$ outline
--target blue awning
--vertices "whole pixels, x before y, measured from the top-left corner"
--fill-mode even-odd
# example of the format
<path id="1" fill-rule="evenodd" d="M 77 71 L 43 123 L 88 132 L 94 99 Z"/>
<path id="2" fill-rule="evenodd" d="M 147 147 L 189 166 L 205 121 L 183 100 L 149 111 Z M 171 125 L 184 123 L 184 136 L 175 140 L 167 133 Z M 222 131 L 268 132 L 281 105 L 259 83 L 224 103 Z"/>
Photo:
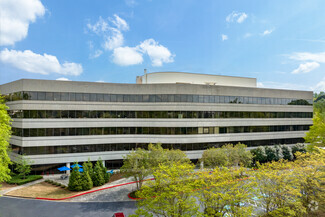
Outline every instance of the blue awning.
<path id="1" fill-rule="evenodd" d="M 58 168 L 59 171 L 64 171 L 71 170 L 71 169 L 65 166 Z"/>
<path id="2" fill-rule="evenodd" d="M 70 166 L 72 167 L 70 168 L 73 168 L 77 166 L 80 168 L 82 168 L 82 165 L 78 164 L 74 164 Z"/>

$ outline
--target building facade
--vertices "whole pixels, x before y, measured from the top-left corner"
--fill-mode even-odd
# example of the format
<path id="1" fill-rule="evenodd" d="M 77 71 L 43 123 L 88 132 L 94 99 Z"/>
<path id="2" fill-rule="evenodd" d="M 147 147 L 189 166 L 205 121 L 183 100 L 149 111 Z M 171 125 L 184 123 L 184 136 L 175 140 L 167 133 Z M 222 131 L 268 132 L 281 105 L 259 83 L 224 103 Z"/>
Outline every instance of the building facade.
<path id="1" fill-rule="evenodd" d="M 312 91 L 300 91 L 258 88 L 249 81 L 246 87 L 247 78 L 243 78 L 243 82 L 240 86 L 240 78 L 236 77 L 236 86 L 230 86 L 232 76 L 228 78 L 227 86 L 212 84 L 196 84 L 196 78 L 189 73 L 183 75 L 188 77 L 185 84 L 174 80 L 161 82 L 130 84 L 41 80 L 24 79 L 1 85 L 0 92 L 7 97 L 10 114 L 13 120 L 12 128 L 13 132 L 10 142 L 12 149 L 11 158 L 14 160 L 24 155 L 28 156 L 35 168 L 45 169 L 60 165 L 90 160 L 95 162 L 99 157 L 106 162 L 106 166 L 113 167 L 120 165 L 122 159 L 129 151 L 138 147 L 145 148 L 151 143 L 161 143 L 163 147 L 168 148 L 180 149 L 186 152 L 191 159 L 197 159 L 201 157 L 203 151 L 210 147 L 219 147 L 227 143 L 243 143 L 250 147 L 255 147 L 261 145 L 292 144 L 302 142 L 306 132 L 312 124 L 313 109 L 312 105 L 313 95 Z M 207 75 L 205 80 L 209 81 L 211 75 Z"/>

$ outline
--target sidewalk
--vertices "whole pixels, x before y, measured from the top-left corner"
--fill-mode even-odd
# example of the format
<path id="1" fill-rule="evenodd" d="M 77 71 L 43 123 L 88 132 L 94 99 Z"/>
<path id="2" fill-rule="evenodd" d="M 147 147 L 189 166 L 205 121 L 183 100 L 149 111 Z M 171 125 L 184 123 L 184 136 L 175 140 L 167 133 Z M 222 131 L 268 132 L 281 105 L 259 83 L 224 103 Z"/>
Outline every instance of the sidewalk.
<path id="1" fill-rule="evenodd" d="M 23 188 L 29 186 L 42 182 L 45 180 L 43 176 L 43 179 L 41 179 L 34 181 L 21 185 L 19 185 L 15 187 L 10 188 L 5 190 L 1 190 L 0 193 L 1 196 L 11 191 L 12 191 Z"/>

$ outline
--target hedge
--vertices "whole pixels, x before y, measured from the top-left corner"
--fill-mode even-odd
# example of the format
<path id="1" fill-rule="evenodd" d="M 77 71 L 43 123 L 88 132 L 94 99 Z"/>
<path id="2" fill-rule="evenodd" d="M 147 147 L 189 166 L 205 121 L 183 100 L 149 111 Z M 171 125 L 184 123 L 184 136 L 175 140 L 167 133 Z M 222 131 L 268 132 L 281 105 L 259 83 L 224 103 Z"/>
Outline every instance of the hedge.
<path id="1" fill-rule="evenodd" d="M 13 176 L 9 181 L 6 182 L 9 184 L 16 184 L 20 185 L 28 183 L 33 181 L 38 180 L 44 178 L 40 175 L 30 175 L 26 176 L 26 179 L 22 179 L 22 176 L 16 175 L 17 176 Z"/>

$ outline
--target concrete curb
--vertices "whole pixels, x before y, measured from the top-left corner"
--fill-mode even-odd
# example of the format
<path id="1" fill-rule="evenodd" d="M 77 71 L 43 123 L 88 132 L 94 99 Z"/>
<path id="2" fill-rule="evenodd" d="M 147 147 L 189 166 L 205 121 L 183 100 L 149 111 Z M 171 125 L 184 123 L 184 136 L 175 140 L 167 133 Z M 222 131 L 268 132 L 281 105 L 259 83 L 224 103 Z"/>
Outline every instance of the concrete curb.
<path id="1" fill-rule="evenodd" d="M 134 181 L 132 182 L 131 182 L 120 184 L 115 185 L 102 188 L 94 190 L 89 191 L 82 193 L 74 195 L 69 197 L 61 198 L 49 198 L 37 197 L 34 199 L 43 200 L 54 200 L 52 201 L 63 200 L 70 199 L 76 197 L 77 197 L 88 194 L 108 189 L 122 186 L 136 183 L 139 181 Z M 153 180 L 155 179 L 153 178 L 151 179 L 144 180 L 144 181 Z"/>

